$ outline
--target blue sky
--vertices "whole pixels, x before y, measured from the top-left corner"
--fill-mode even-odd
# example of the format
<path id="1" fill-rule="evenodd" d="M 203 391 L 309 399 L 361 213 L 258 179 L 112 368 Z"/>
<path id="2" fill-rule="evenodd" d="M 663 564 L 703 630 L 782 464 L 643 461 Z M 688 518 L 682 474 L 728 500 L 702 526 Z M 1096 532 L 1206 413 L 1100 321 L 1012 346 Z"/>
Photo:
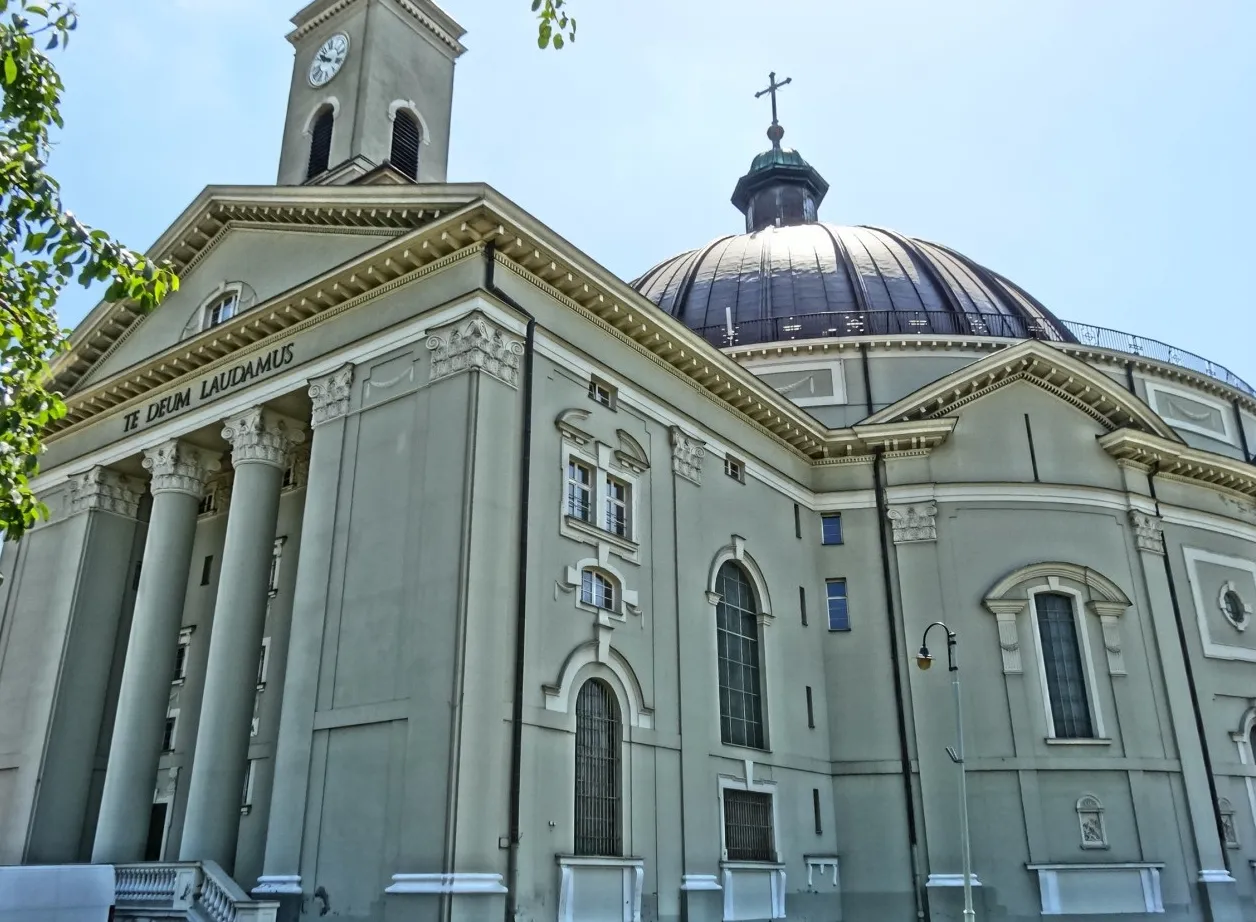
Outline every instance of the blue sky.
<path id="1" fill-rule="evenodd" d="M 950 245 L 1023 285 L 1060 316 L 1135 332 L 1200 353 L 1256 383 L 1256 282 L 1252 280 L 1256 206 L 1256 4 L 1248 0 L 1057 0 L 1047 3 L 1018 0 L 691 0 L 568 0 L 581 25 L 577 42 L 560 53 L 538 51 L 527 0 L 444 0 L 443 7 L 469 30 L 456 78 L 450 180 L 489 182 L 614 272 L 630 279 L 665 257 L 740 229 L 741 217 L 727 201 L 737 178 L 766 143 L 768 104 L 753 97 L 771 69 L 794 80 L 779 96 L 786 137 L 831 183 L 820 217 L 833 223 L 877 224 Z M 66 83 L 65 123 L 52 163 L 69 208 L 138 248 L 149 246 L 205 184 L 274 182 L 293 53 L 283 37 L 302 0 L 80 0 L 81 28 L 58 61 Z M 93 294 L 74 289 L 61 299 L 62 321 L 73 326 L 95 302 Z"/>

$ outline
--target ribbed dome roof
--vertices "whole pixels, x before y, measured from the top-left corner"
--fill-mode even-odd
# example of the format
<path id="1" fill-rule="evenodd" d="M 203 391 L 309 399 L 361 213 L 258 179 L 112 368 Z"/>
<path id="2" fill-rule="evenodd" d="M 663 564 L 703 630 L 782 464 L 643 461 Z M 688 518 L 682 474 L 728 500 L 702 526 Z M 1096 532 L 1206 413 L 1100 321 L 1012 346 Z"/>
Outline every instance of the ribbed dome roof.
<path id="1" fill-rule="evenodd" d="M 709 339 L 745 343 L 820 336 L 923 332 L 952 333 L 1073 340 L 1065 327 L 1046 308 L 1013 283 L 948 248 L 880 228 L 814 222 L 766 227 L 753 233 L 721 237 L 706 246 L 666 260 L 632 283 L 633 287 L 688 327 L 705 333 Z"/>

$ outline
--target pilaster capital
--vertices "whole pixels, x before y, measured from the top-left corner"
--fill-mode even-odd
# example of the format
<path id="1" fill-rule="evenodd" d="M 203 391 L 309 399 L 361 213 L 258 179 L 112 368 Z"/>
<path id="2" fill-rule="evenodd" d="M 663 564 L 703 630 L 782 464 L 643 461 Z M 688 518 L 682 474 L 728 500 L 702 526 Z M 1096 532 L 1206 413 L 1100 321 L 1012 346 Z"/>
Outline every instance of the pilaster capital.
<path id="1" fill-rule="evenodd" d="M 705 442 L 686 433 L 678 426 L 670 427 L 672 450 L 672 467 L 674 474 L 692 482 L 701 486 L 702 467 L 705 454 Z"/>
<path id="2" fill-rule="evenodd" d="M 930 501 L 923 503 L 890 507 L 886 514 L 892 524 L 893 534 L 893 543 L 898 544 L 925 541 L 936 541 L 937 537 L 936 521 L 937 507 L 935 502 Z"/>
<path id="3" fill-rule="evenodd" d="M 1139 550 L 1163 556 L 1165 551 L 1162 520 L 1158 516 L 1137 510 L 1130 510 L 1130 521 L 1135 533 L 1135 541 Z"/>
<path id="4" fill-rule="evenodd" d="M 350 363 L 324 376 L 310 380 L 308 393 L 313 403 L 311 426 L 315 427 L 343 416 L 348 412 L 354 371 L 354 365 Z"/>
<path id="5" fill-rule="evenodd" d="M 518 387 L 519 360 L 525 350 L 524 343 L 512 337 L 479 314 L 474 314 L 461 322 L 446 335 L 434 334 L 427 338 L 426 347 L 433 352 L 430 378 L 433 382 L 464 371 L 480 370 L 512 387 Z"/>
<path id="6" fill-rule="evenodd" d="M 170 440 L 144 451 L 143 467 L 152 473 L 150 489 L 154 495 L 170 492 L 187 494 L 200 499 L 204 492 L 206 483 L 210 475 L 221 468 L 221 454 L 175 440 Z"/>
<path id="7" fill-rule="evenodd" d="M 140 497 L 143 491 L 143 484 L 135 479 L 103 467 L 96 467 L 84 473 L 74 476 L 70 483 L 69 515 L 91 511 L 103 511 L 130 518 L 136 517 Z"/>
<path id="8" fill-rule="evenodd" d="M 261 463 L 281 470 L 289 464 L 289 454 L 292 448 L 305 440 L 302 423 L 259 406 L 241 412 L 225 420 L 221 436 L 232 445 L 232 462 L 235 467 L 247 463 Z"/>

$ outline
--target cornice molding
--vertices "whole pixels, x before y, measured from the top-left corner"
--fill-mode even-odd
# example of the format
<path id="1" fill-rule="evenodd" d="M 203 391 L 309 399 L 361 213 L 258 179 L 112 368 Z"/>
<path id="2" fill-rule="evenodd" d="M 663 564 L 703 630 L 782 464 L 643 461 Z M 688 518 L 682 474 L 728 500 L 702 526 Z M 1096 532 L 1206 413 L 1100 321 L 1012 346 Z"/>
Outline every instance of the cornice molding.
<path id="1" fill-rule="evenodd" d="M 1148 433 L 1129 429 L 1120 429 L 1099 439 L 1099 445 L 1117 460 L 1146 466 L 1156 477 L 1204 486 L 1252 500 L 1256 498 L 1256 466 L 1242 461 L 1195 448 Z"/>
<path id="2" fill-rule="evenodd" d="M 452 19 L 432 4 L 415 2 L 411 0 L 392 0 L 395 5 L 413 18 L 419 25 L 452 51 L 455 57 L 465 52 L 465 48 L 459 40 L 466 31 Z M 290 20 L 296 27 L 286 36 L 288 41 L 294 44 L 311 32 L 317 29 L 354 4 L 359 0 L 336 0 L 308 19 L 301 20 L 303 10 Z"/>

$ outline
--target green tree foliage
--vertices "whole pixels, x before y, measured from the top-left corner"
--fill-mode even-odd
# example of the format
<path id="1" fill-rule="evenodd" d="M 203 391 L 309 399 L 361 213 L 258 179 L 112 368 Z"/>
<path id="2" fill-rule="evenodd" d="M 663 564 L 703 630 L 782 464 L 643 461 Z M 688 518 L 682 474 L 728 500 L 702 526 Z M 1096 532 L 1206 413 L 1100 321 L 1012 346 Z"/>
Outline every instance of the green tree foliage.
<path id="1" fill-rule="evenodd" d="M 576 34 L 576 20 L 566 11 L 566 0 L 532 0 L 531 9 L 538 17 L 538 46 L 542 49 L 552 47 L 557 50 L 561 50 L 567 42 L 574 42 Z"/>
<path id="2" fill-rule="evenodd" d="M 4 332 L 0 339 L 0 531 L 13 540 L 48 512 L 30 491 L 29 480 L 37 471 L 43 427 L 66 412 L 60 397 L 49 390 L 49 362 L 66 347 L 68 332 L 60 327 L 54 307 L 60 290 L 74 280 L 85 286 L 111 280 L 106 299 L 132 301 L 139 309 L 150 310 L 179 283 L 171 271 L 120 245 L 105 232 L 88 227 L 63 208 L 58 183 L 47 171 L 51 128 L 62 127 L 60 107 L 63 84 L 47 53 L 65 47 L 78 22 L 75 10 L 67 0 L 0 0 L 0 314 Z"/>

